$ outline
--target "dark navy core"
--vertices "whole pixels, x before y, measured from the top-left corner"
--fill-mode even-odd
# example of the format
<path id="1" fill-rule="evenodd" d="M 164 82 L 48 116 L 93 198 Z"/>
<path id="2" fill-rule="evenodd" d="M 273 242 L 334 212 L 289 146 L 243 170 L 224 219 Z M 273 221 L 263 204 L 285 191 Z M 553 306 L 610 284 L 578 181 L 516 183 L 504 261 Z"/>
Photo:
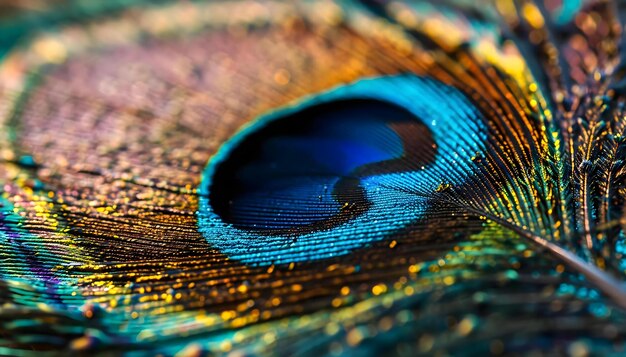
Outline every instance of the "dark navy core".
<path id="1" fill-rule="evenodd" d="M 405 169 L 406 165 L 398 165 L 398 161 L 411 156 L 406 149 L 433 151 L 434 142 L 427 127 L 410 112 L 390 103 L 370 99 L 364 100 L 340 100 L 309 107 L 269 123 L 264 127 L 248 136 L 230 153 L 228 158 L 217 167 L 210 190 L 210 201 L 215 212 L 224 222 L 245 230 L 266 230 L 281 233 L 295 228 L 299 231 L 329 228 L 359 214 L 368 208 L 369 203 L 360 184 L 363 177 Z M 408 140 L 419 140 L 419 148 Z M 424 165 L 428 162 L 412 161 L 412 164 Z M 420 135 L 406 135 L 418 131 Z M 434 154 L 421 156 L 434 158 Z"/>

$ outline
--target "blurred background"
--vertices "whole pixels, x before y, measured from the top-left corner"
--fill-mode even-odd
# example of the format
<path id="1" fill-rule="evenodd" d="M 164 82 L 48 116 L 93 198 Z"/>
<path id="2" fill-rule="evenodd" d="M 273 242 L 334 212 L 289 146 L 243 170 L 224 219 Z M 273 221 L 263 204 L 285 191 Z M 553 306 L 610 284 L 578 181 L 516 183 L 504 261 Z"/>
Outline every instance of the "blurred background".
<path id="1" fill-rule="evenodd" d="M 103 1 L 81 0 L 0 0 L 0 59 L 6 54 L 7 50 L 13 46 L 21 39 L 44 28 L 49 31 L 57 25 L 62 23 L 83 22 L 88 20 L 92 17 L 115 12 L 133 5 L 144 5 L 148 3 L 156 5 L 173 1 L 163 0 L 109 0 Z"/>

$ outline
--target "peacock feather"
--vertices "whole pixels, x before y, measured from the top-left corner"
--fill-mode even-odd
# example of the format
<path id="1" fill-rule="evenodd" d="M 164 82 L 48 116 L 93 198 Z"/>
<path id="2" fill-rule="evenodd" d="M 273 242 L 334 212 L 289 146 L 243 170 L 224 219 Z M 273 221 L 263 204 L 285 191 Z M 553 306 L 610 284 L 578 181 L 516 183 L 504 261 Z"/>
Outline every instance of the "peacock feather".
<path id="1" fill-rule="evenodd" d="M 626 3 L 604 0 L 297 1 L 136 1 L 29 0 L 0 2 L 0 355 L 278 355 L 618 355 L 626 353 L 626 38 Z"/>

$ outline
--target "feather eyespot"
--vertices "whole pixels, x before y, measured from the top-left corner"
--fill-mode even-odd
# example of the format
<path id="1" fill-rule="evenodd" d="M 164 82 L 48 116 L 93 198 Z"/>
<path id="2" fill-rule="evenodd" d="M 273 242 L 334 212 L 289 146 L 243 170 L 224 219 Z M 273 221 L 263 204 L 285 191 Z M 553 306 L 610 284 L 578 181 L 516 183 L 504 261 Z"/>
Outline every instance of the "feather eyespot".
<path id="1" fill-rule="evenodd" d="M 429 201 L 425 194 L 439 191 L 441 162 L 451 159 L 447 150 L 451 143 L 460 142 L 471 132 L 460 132 L 458 128 L 468 126 L 480 130 L 480 115 L 468 100 L 456 89 L 434 80 L 410 75 L 400 75 L 361 80 L 305 99 L 286 108 L 274 111 L 258 119 L 223 146 L 205 169 L 199 217 L 199 228 L 209 243 L 233 258 L 249 264 L 268 264 L 315 260 L 346 254 L 355 249 L 386 238 L 396 231 L 420 219 L 428 209 Z M 480 140 L 471 144 L 476 149 L 456 151 L 466 162 L 480 150 Z M 482 135 L 476 131 L 474 139 Z"/>

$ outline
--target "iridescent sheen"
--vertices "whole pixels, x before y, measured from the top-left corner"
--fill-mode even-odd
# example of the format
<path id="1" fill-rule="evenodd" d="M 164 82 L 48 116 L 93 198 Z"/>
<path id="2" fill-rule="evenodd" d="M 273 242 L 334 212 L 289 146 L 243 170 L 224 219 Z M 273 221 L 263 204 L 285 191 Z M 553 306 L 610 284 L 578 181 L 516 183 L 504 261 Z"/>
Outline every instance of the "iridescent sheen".
<path id="1" fill-rule="evenodd" d="M 472 156 L 483 155 L 481 147 L 487 135 L 482 116 L 462 94 L 453 88 L 429 79 L 406 75 L 363 80 L 319 94 L 263 116 L 228 141 L 211 160 L 205 172 L 200 192 L 199 228 L 209 243 L 232 258 L 250 265 L 267 265 L 324 259 L 349 253 L 353 249 L 381 240 L 393 238 L 394 234 L 420 219 L 428 209 L 429 194 L 445 183 L 443 178 L 437 180 L 445 166 L 439 164 L 454 161 L 461 172 L 467 172 Z M 445 157 L 449 149 L 454 151 L 454 157 Z"/>
<path id="2" fill-rule="evenodd" d="M 362 0 L 306 1 L 263 1 L 32 0 L 0 2 L 0 355 L 58 354 L 63 355 L 453 355 L 623 355 L 626 348 L 626 62 L 623 29 L 626 11 L 621 1 L 501 0 L 386 1 Z"/>

